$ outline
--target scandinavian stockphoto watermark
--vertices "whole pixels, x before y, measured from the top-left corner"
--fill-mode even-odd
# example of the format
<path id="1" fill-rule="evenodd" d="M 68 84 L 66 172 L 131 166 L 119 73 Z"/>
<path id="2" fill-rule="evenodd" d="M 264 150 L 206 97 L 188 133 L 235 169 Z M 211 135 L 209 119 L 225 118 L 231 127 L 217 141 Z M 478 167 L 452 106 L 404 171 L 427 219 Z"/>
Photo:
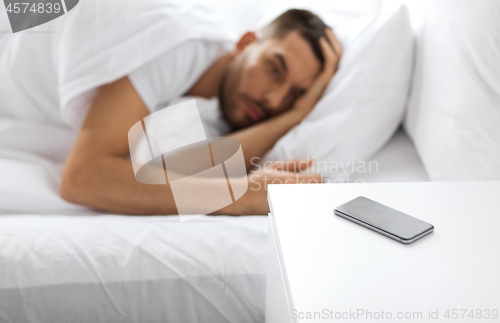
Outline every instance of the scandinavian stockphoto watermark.
<path id="1" fill-rule="evenodd" d="M 203 125 L 195 100 L 193 99 L 165 108 L 146 117 L 132 126 L 128 134 L 130 155 L 135 176 L 138 181 L 147 184 L 170 185 L 179 216 L 181 221 L 186 221 L 196 217 L 216 211 L 232 203 L 242 197 L 248 189 L 247 173 L 242 149 L 238 140 L 231 138 L 225 137 L 208 140 Z"/>
<path id="2" fill-rule="evenodd" d="M 252 166 L 252 173 L 258 175 L 249 177 L 250 184 L 250 190 L 259 190 L 263 186 L 267 187 L 268 184 L 305 184 L 321 182 L 322 183 L 365 183 L 364 176 L 371 174 L 377 174 L 379 171 L 379 165 L 377 161 L 371 160 L 356 160 L 353 155 L 349 160 L 318 160 L 313 156 L 306 156 L 305 158 L 288 161 L 264 161 L 259 157 L 255 157 L 251 158 L 250 163 Z M 300 176 L 305 173 L 314 174 L 320 174 L 320 178 L 314 177 L 315 178 Z M 281 172 L 286 172 L 288 176 L 275 176 Z M 297 171 L 295 175 L 291 175 L 290 169 Z"/>
<path id="3" fill-rule="evenodd" d="M 5 7 L 10 24 L 13 33 L 15 33 L 41 25 L 57 18 L 65 14 L 74 8 L 78 4 L 79 0 L 39 0 L 35 1 L 31 0 L 4 0 Z"/>

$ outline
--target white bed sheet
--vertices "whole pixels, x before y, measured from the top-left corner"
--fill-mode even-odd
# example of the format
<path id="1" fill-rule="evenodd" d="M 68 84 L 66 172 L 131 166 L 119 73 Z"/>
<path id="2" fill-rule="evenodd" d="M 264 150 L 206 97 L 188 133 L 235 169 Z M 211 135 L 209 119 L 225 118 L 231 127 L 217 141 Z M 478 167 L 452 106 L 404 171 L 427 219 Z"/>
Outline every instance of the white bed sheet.
<path id="1" fill-rule="evenodd" d="M 375 154 L 365 162 L 365 171 L 354 173 L 349 177 L 351 182 L 359 181 L 368 182 L 411 182 L 430 181 L 429 177 L 417 152 L 413 143 L 401 126 L 391 138 L 387 144 Z M 375 162 L 372 167 L 368 167 L 371 162 Z"/>
<path id="2" fill-rule="evenodd" d="M 178 217 L 141 217 L 106 215 L 81 216 L 39 215 L 0 216 L 0 322 L 238 322 L 263 322 L 266 266 L 267 217 L 202 217 L 193 222 L 179 223 Z"/>

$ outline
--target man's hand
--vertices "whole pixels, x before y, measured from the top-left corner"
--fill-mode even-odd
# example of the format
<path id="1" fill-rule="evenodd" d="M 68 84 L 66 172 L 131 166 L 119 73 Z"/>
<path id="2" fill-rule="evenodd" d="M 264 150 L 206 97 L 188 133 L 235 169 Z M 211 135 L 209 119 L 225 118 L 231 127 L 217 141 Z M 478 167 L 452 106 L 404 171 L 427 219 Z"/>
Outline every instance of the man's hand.
<path id="1" fill-rule="evenodd" d="M 318 101 L 332 78 L 338 69 L 338 65 L 342 54 L 342 47 L 334 33 L 331 29 L 328 28 L 324 30 L 329 40 L 329 44 L 326 39 L 322 37 L 319 42 L 324 59 L 324 64 L 321 72 L 310 87 L 294 104 L 290 111 L 291 114 L 296 116 L 300 121 L 311 111 Z"/>
<path id="2" fill-rule="evenodd" d="M 301 160 L 295 159 L 284 162 L 276 162 L 251 173 L 247 176 L 248 186 L 247 192 L 238 200 L 226 207 L 213 213 L 214 214 L 258 215 L 266 215 L 270 212 L 267 200 L 267 190 L 268 184 L 309 184 L 322 182 L 322 175 L 315 173 L 302 173 L 312 164 L 313 160 Z"/>

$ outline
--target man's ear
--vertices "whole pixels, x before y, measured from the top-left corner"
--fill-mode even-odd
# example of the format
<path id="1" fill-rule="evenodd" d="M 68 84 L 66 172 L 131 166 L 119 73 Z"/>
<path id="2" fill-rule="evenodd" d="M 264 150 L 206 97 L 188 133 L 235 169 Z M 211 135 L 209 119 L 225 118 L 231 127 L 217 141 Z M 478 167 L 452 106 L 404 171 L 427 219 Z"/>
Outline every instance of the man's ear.
<path id="1" fill-rule="evenodd" d="M 238 54 L 242 52 L 247 46 L 255 42 L 257 39 L 255 32 L 251 31 L 246 31 L 248 32 L 244 33 L 236 44 L 235 51 L 234 49 L 235 54 Z"/>

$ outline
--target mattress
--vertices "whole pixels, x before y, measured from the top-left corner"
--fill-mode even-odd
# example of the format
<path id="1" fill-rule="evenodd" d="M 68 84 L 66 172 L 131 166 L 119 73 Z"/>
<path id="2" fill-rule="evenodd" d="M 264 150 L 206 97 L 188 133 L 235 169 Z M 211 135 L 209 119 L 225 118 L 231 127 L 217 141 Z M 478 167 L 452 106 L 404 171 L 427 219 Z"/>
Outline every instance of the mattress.
<path id="1" fill-rule="evenodd" d="M 268 219 L 264 216 L 205 216 L 181 224 L 176 216 L 131 216 L 104 214 L 64 202 L 57 194 L 62 166 L 31 155 L 0 148 L 0 286 L 0 322 L 94 322 L 264 322 Z M 424 181 L 428 178 L 413 145 L 404 132 L 400 129 L 385 147 L 370 159 L 378 164 L 377 172 L 352 175 L 367 182 L 400 181 Z"/>

